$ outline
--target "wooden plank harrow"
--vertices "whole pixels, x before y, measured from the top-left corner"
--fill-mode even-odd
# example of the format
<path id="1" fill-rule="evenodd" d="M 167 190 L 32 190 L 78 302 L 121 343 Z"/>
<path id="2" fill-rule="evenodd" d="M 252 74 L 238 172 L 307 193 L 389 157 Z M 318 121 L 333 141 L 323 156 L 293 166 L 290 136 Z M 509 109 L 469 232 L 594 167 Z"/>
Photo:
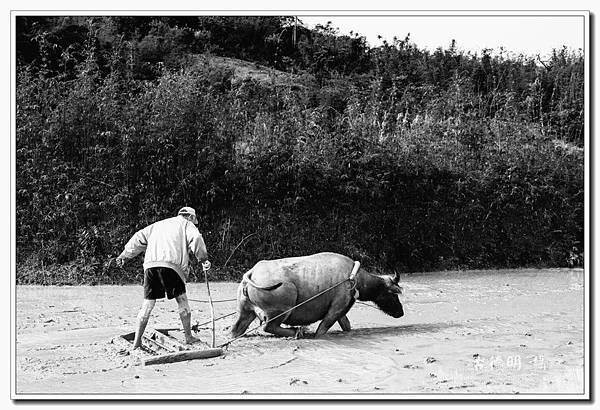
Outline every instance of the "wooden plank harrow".
<path id="1" fill-rule="evenodd" d="M 153 354 L 152 357 L 142 359 L 142 363 L 145 365 L 164 364 L 197 359 L 203 359 L 215 357 L 222 355 L 223 351 L 221 348 L 200 349 L 195 349 L 193 345 L 185 345 L 175 338 L 169 335 L 169 331 L 175 331 L 179 329 L 157 329 L 147 328 L 142 337 L 142 346 L 144 350 Z M 135 332 L 120 335 L 121 342 L 131 346 L 135 336 Z"/>

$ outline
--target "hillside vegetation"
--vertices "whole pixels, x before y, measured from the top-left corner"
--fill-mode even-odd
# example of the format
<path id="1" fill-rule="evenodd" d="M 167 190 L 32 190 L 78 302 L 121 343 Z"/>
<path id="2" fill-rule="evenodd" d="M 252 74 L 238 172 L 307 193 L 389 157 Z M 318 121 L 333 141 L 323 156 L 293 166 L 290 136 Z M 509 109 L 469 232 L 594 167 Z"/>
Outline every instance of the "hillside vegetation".
<path id="1" fill-rule="evenodd" d="M 449 47 L 431 52 L 420 49 L 407 38 L 370 49 L 361 35 L 341 36 L 329 25 L 310 30 L 288 17 L 26 17 L 17 17 L 16 245 L 18 283 L 120 283 L 136 280 L 142 265 L 133 262 L 125 272 L 105 265 L 107 259 L 118 254 L 133 232 L 156 220 L 174 215 L 182 205 L 196 207 L 217 278 L 237 278 L 258 260 L 328 251 L 344 253 L 379 271 L 397 271 L 529 266 L 570 266 L 581 262 L 584 221 L 584 58 L 580 51 L 557 49 L 548 60 L 483 50 L 477 54 L 462 52 L 449 38 Z"/>

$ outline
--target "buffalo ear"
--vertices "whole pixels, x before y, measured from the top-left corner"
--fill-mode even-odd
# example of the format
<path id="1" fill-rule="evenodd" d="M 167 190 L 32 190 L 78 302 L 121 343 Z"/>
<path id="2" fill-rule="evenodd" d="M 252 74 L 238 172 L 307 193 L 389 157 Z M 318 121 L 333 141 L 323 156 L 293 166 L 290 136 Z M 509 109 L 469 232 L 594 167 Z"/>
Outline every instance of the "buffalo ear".
<path id="1" fill-rule="evenodd" d="M 395 274 L 393 278 L 393 282 L 397 284 L 399 283 L 400 278 L 399 273 L 395 270 L 394 269 Z"/>

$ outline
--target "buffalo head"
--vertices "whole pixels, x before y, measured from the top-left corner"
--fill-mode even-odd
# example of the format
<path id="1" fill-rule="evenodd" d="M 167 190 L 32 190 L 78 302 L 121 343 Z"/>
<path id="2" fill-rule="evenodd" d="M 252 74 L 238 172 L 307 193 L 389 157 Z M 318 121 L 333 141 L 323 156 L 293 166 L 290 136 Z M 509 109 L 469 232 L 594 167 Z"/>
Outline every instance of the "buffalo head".
<path id="1" fill-rule="evenodd" d="M 399 318 L 404 315 L 403 306 L 399 299 L 399 295 L 403 293 L 403 288 L 399 284 L 399 274 L 396 272 L 394 276 L 388 275 L 370 275 L 371 279 L 365 282 L 365 288 L 363 292 L 364 296 L 363 300 L 369 300 L 373 302 L 385 313 L 395 318 Z"/>

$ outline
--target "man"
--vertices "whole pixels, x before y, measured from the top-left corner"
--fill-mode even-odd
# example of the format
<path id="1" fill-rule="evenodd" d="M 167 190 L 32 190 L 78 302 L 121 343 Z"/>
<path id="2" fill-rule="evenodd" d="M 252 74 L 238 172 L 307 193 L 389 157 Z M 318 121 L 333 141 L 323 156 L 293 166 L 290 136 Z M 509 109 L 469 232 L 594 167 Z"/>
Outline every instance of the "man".
<path id="1" fill-rule="evenodd" d="M 141 308 L 137 316 L 137 326 L 133 349 L 140 348 L 143 334 L 156 301 L 165 297 L 176 300 L 187 344 L 191 344 L 200 340 L 192 336 L 191 329 L 191 312 L 186 293 L 186 283 L 189 273 L 189 255 L 191 251 L 202 264 L 204 270 L 208 270 L 210 265 L 205 244 L 202 236 L 196 226 L 198 222 L 194 208 L 188 207 L 182 207 L 179 211 L 177 216 L 156 222 L 136 232 L 125 246 L 124 250 L 116 259 L 117 265 L 122 267 L 126 261 L 145 251 L 144 266 L 144 300 Z"/>

